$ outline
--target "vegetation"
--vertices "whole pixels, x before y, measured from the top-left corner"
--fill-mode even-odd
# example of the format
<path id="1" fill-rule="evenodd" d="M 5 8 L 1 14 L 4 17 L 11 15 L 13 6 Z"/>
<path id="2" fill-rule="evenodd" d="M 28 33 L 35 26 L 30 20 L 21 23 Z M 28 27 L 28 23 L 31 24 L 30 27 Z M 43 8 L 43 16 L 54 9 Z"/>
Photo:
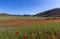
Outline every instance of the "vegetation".
<path id="1" fill-rule="evenodd" d="M 60 17 L 60 8 L 53 8 L 55 9 L 47 10 L 47 11 L 36 14 L 33 16 L 44 17 L 51 17 L 49 16 L 54 17 Z"/>
<path id="2" fill-rule="evenodd" d="M 27 17 L 15 16 L 0 16 L 0 21 L 12 20 L 35 20 L 46 19 L 48 17 L 35 17 L 29 16 L 31 17 Z"/>
<path id="3" fill-rule="evenodd" d="M 8 22 L 6 23 L 6 25 L 4 25 L 2 26 L 0 25 L 0 39 L 60 39 L 60 22 L 54 22 L 52 23 L 52 22 L 51 23 L 45 23 L 45 24 L 44 23 L 43 24 L 39 24 L 39 23 L 38 24 L 28 25 L 28 26 L 20 27 L 20 28 L 13 28 L 13 27 L 17 25 L 14 25 L 14 26 L 12 25 L 13 26 L 12 28 L 9 27 L 9 28 L 7 28 L 7 24 Z M 58 18 L 57 19 L 60 19 L 60 17 L 59 17 L 60 15 L 59 15 L 60 13 L 59 12 L 60 12 L 60 8 L 53 9 L 45 12 L 47 12 L 40 13 L 33 16 L 30 15 L 10 15 L 10 14 L 2 13 L 2 14 L 0 14 L 0 23 L 1 21 L 5 21 L 6 22 L 6 20 L 40 20 L 40 19 L 45 19 L 45 20 L 54 20 L 55 21 L 54 19 Z M 6 26 L 5 28 L 2 28 L 3 26 Z M 18 26 L 21 26 L 19 24 L 17 24 Z M 21 23 L 16 21 L 17 23 Z M 4 23 L 1 23 L 4 24 Z M 9 23 L 8 26 L 9 26 Z M 42 22 L 42 21 L 41 21 Z M 44 22 L 44 21 L 43 21 Z M 11 23 L 12 23 L 12 22 Z M 13 22 L 14 23 L 14 22 Z M 16 23 L 15 23 L 16 24 Z"/>
<path id="4" fill-rule="evenodd" d="M 55 23 L 50 23 L 40 24 L 36 24 L 23 27 L 17 28 L 0 28 L 0 39 L 60 39 L 60 22 L 53 22 Z M 0 16 L 0 21 L 13 20 L 34 20 L 47 19 L 45 20 L 55 19 L 55 17 L 35 17 L 29 16 L 31 17 L 26 17 L 14 16 L 10 17 L 12 16 Z"/>
<path id="5" fill-rule="evenodd" d="M 12 28 L 0 29 L 0 39 L 60 39 L 60 22 L 54 23 L 56 22 L 52 23 L 40 24 L 32 25 L 19 28 Z"/>

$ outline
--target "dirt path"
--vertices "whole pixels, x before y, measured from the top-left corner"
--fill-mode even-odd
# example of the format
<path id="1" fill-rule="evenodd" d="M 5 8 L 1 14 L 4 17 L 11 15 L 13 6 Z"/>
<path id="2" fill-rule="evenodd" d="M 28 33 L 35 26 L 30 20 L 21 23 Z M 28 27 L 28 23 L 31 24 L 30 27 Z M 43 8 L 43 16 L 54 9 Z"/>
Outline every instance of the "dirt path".
<path id="1" fill-rule="evenodd" d="M 0 26 L 3 27 L 19 27 L 27 25 L 38 24 L 51 22 L 60 22 L 60 19 L 56 19 L 54 20 L 11 20 L 0 22 Z"/>

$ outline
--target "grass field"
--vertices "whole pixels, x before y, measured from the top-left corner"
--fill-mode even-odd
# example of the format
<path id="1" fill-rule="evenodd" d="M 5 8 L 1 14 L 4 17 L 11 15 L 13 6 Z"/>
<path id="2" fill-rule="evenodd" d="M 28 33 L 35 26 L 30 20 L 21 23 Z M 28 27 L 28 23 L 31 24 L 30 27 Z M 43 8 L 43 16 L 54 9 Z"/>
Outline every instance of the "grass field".
<path id="1" fill-rule="evenodd" d="M 55 19 L 55 20 L 40 20 L 40 19 L 44 19 L 44 18 L 39 18 L 39 17 L 31 17 L 29 18 L 29 17 L 0 17 L 1 21 L 0 21 L 0 39 L 60 39 L 60 19 Z M 28 23 L 29 25 L 27 25 Z M 2 25 L 3 25 L 3 28 Z M 17 26 L 15 27 L 15 26 Z M 21 25 L 22 24 L 22 25 Z M 22 26 L 23 25 L 23 26 Z M 18 27 L 19 26 L 19 27 Z M 22 26 L 22 27 L 21 26 Z"/>
<path id="2" fill-rule="evenodd" d="M 60 22 L 56 22 L 58 23 L 49 23 L 41 24 L 31 25 L 23 27 L 17 28 L 1 28 L 0 31 L 0 39 L 60 39 Z"/>
<path id="3" fill-rule="evenodd" d="M 11 20 L 30 20 L 28 19 L 32 20 L 37 19 L 41 19 L 38 17 L 23 17 L 11 16 L 0 16 L 0 21 Z"/>
<path id="4" fill-rule="evenodd" d="M 48 17 L 35 17 L 29 16 L 31 17 L 25 17 L 13 16 L 0 16 L 0 21 L 11 20 L 37 20 L 42 19 L 46 19 Z"/>

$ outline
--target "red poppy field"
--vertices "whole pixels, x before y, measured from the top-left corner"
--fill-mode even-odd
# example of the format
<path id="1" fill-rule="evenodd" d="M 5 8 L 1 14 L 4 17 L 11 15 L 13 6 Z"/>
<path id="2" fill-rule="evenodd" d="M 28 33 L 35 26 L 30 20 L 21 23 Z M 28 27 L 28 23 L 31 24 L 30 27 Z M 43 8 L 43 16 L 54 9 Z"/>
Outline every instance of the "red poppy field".
<path id="1" fill-rule="evenodd" d="M 60 19 L 56 19 L 54 20 L 9 20 L 1 22 L 0 23 L 0 27 L 18 27 L 30 25 L 41 24 L 54 22 L 60 22 Z"/>
<path id="2" fill-rule="evenodd" d="M 1 21 L 0 24 L 0 39 L 60 39 L 60 19 L 51 19 L 49 20 L 11 20 Z"/>

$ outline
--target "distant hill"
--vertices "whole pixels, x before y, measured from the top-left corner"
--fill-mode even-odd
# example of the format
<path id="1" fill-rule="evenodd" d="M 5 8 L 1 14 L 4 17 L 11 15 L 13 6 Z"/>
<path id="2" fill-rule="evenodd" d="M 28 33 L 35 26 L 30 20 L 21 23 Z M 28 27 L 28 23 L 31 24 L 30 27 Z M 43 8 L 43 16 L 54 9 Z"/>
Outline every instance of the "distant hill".
<path id="1" fill-rule="evenodd" d="M 21 15 L 12 15 L 5 13 L 0 13 L 0 16 L 32 16 L 43 17 L 60 17 L 60 8 L 53 8 L 55 9 L 48 10 L 44 12 L 39 13 L 34 15 L 25 15 L 27 14 Z"/>
<path id="2" fill-rule="evenodd" d="M 33 16 L 36 16 L 41 17 L 39 16 L 46 17 L 51 17 L 49 16 L 54 17 L 60 17 L 60 8 L 55 8 L 50 10 L 40 13 L 39 13 Z"/>
<path id="3" fill-rule="evenodd" d="M 0 13 L 0 16 L 9 16 L 11 14 L 4 13 Z"/>
<path id="4" fill-rule="evenodd" d="M 32 16 L 27 14 L 21 15 L 13 15 L 5 13 L 0 13 L 0 16 Z"/>

